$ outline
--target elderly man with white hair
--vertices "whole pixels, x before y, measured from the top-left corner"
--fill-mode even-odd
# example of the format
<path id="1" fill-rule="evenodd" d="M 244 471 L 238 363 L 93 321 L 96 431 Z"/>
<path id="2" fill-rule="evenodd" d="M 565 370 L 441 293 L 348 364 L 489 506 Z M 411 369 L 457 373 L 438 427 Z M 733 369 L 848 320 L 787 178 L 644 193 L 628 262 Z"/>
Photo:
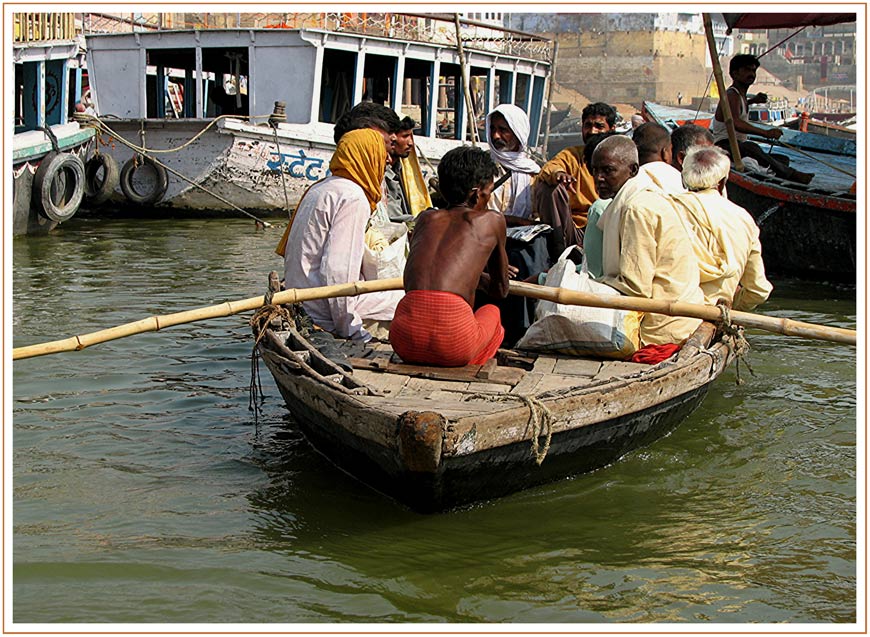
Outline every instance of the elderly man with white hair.
<path id="1" fill-rule="evenodd" d="M 494 192 L 490 202 L 490 207 L 504 214 L 509 225 L 514 225 L 530 223 L 533 219 L 531 192 L 532 177 L 540 171 L 540 167 L 530 156 L 528 150 L 528 140 L 530 132 L 530 123 L 527 115 L 520 107 L 510 104 L 500 104 L 487 115 L 486 124 L 490 153 L 494 161 L 506 172 L 510 172 L 510 179 Z"/>
<path id="2" fill-rule="evenodd" d="M 703 295 L 699 286 L 699 271 L 688 230 L 670 200 L 639 167 L 637 147 L 630 137 L 616 134 L 600 142 L 593 153 L 591 169 L 598 195 L 601 199 L 613 198 L 597 223 L 603 234 L 602 282 L 629 296 L 693 303 L 703 302 Z M 648 313 L 640 320 L 640 346 L 681 344 L 698 326 L 701 320 Z"/>
<path id="3" fill-rule="evenodd" d="M 691 229 L 694 251 L 699 263 L 701 288 L 707 303 L 714 304 L 721 301 L 738 310 L 750 310 L 767 300 L 773 288 L 766 278 L 758 227 L 748 212 L 722 195 L 730 171 L 730 160 L 724 151 L 715 146 L 704 147 L 698 146 L 689 150 L 683 162 L 682 179 L 689 193 L 672 195 L 672 199 L 678 211 Z"/>

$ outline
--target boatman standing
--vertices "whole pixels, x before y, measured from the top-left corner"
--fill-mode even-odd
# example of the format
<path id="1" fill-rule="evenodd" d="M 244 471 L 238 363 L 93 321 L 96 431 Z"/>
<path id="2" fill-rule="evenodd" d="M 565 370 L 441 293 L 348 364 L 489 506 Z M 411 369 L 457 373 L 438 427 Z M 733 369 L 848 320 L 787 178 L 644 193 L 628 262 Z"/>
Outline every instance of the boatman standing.
<path id="1" fill-rule="evenodd" d="M 390 341 L 395 352 L 407 363 L 454 367 L 483 363 L 494 356 L 504 337 L 499 310 L 495 305 L 486 305 L 473 312 L 476 289 L 480 288 L 494 298 L 505 298 L 508 292 L 508 262 L 505 248 L 506 224 L 503 215 L 487 208 L 498 168 L 486 151 L 475 147 L 463 146 L 447 151 L 438 165 L 439 187 L 447 205 L 447 209 L 432 209 L 422 212 L 417 218 L 404 275 L 405 295 L 398 305 L 390 330 Z"/>

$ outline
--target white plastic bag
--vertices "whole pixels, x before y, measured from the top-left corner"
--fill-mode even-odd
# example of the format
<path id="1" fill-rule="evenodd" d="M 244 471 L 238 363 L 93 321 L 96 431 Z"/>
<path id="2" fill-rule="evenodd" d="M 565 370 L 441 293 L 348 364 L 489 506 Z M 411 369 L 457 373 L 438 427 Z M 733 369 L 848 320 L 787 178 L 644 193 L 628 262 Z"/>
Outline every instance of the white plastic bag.
<path id="1" fill-rule="evenodd" d="M 519 349 L 554 352 L 579 356 L 590 355 L 621 359 L 629 358 L 639 348 L 639 325 L 642 314 L 632 311 L 559 304 L 543 300 L 539 300 L 535 312 L 535 321 L 516 345 Z M 596 294 L 618 296 L 619 292 L 608 286 L 591 279 L 585 268 L 579 273 L 575 264 L 567 256 L 574 249 L 573 245 L 563 253 L 547 274 L 545 285 Z"/>
<path id="2" fill-rule="evenodd" d="M 399 222 L 392 222 L 382 217 L 376 213 L 372 219 L 366 232 L 366 243 L 363 257 L 362 272 L 365 280 L 385 279 L 403 276 L 409 245 L 407 224 Z"/>

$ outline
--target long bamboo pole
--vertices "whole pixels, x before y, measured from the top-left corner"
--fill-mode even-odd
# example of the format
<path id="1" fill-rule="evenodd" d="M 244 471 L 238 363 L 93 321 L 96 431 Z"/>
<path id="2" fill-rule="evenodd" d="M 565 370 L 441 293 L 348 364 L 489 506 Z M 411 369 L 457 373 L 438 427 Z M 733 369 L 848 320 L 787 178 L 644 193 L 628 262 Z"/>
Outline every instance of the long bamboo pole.
<path id="1" fill-rule="evenodd" d="M 546 300 L 562 304 L 628 310 L 702 319 L 712 322 L 720 320 L 722 316 L 721 310 L 716 306 L 625 296 L 603 296 L 560 288 L 535 285 L 530 283 L 510 281 L 510 292 L 520 296 Z M 853 330 L 838 328 L 739 311 L 730 310 L 731 323 L 784 335 L 857 345 L 857 332 Z"/>
<path id="2" fill-rule="evenodd" d="M 712 19 L 710 13 L 703 13 L 703 20 L 707 42 L 719 95 L 719 102 L 721 106 L 725 124 L 728 132 L 729 142 L 734 168 L 739 172 L 744 172 L 745 168 L 740 153 L 736 136 L 733 117 L 727 97 L 727 92 L 713 32 Z"/>
<path id="3" fill-rule="evenodd" d="M 254 310 L 266 304 L 265 295 L 164 315 L 154 316 L 103 330 L 60 340 L 13 349 L 13 360 L 21 359 L 68 351 L 77 351 L 93 345 L 141 333 L 156 331 L 181 324 L 233 315 L 241 312 Z M 402 289 L 402 277 L 390 279 L 367 281 L 303 289 L 291 289 L 275 293 L 272 300 L 272 304 L 291 304 L 304 301 L 355 295 L 373 292 Z"/>
<path id="4" fill-rule="evenodd" d="M 467 111 L 467 118 L 470 123 L 471 139 L 471 145 L 476 145 L 478 141 L 477 131 L 476 114 L 470 88 L 470 74 L 467 67 L 465 55 L 461 37 L 461 30 L 459 13 L 454 13 L 455 24 L 457 43 L 457 49 L 460 62 L 460 67 L 462 78 L 463 90 Z M 456 122 L 456 126 L 459 127 L 459 122 Z M 462 139 L 464 140 L 464 130 Z"/>
<path id="5" fill-rule="evenodd" d="M 264 295 L 171 314 L 155 316 L 87 334 L 13 349 L 13 360 L 21 359 L 68 351 L 77 351 L 93 345 L 141 333 L 156 331 L 177 325 L 215 318 L 219 318 L 257 309 L 267 303 Z M 623 296 L 603 296 L 522 282 L 510 281 L 510 293 L 520 296 L 546 300 L 562 304 L 628 310 L 697 318 L 713 322 L 721 318 L 721 310 L 714 306 Z M 857 331 L 731 310 L 730 320 L 735 324 L 790 336 L 857 345 Z M 402 277 L 387 279 L 302 289 L 292 289 L 274 293 L 272 304 L 289 304 L 311 300 L 356 295 L 373 292 L 403 289 Z"/>

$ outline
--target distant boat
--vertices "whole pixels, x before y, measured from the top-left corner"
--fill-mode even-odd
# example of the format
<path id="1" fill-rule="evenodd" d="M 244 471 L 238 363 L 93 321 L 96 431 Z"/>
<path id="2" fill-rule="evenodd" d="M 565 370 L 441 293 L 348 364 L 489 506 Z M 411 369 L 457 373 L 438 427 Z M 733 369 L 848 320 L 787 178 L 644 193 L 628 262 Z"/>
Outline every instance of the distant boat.
<path id="1" fill-rule="evenodd" d="M 727 190 L 729 198 L 749 211 L 759 225 L 766 269 L 774 274 L 853 283 L 856 277 L 857 249 L 856 222 L 856 199 L 853 187 L 856 181 L 856 146 L 854 140 L 842 139 L 782 128 L 784 134 L 779 144 L 770 144 L 766 139 L 749 137 L 762 147 L 783 156 L 798 170 L 815 173 L 813 180 L 807 186 L 756 172 L 731 170 Z M 665 107 L 646 101 L 643 112 L 648 121 L 656 121 L 672 129 L 682 122 L 693 120 L 702 125 L 694 111 Z"/>
<path id="2" fill-rule="evenodd" d="M 364 22 L 366 14 L 329 14 L 353 18 L 327 28 L 247 28 L 175 30 L 87 35 L 89 79 L 100 127 L 99 136 L 122 168 L 114 200 L 188 212 L 227 212 L 236 208 L 268 214 L 287 215 L 310 184 L 326 176 L 334 148 L 333 123 L 355 103 L 374 99 L 416 120 L 415 139 L 424 176 L 431 176 L 444 152 L 466 141 L 469 129 L 461 60 L 456 45 L 452 20 L 433 27 L 437 20 L 388 14 L 388 22 L 377 27 Z M 486 26 L 487 37 L 463 42 L 478 125 L 489 108 L 500 103 L 514 103 L 530 115 L 532 139 L 541 129 L 551 42 L 538 37 Z"/>
<path id="3" fill-rule="evenodd" d="M 824 118 L 826 114 L 809 114 L 806 118 L 799 116 L 786 122 L 783 126 L 793 130 L 798 130 L 820 135 L 845 139 L 854 141 L 856 137 L 856 130 L 847 126 L 848 122 L 855 119 L 855 114 L 845 114 L 845 117 L 835 120 L 842 123 L 837 123 L 832 120 L 827 122 Z"/>
<path id="4" fill-rule="evenodd" d="M 14 14 L 14 31 L 12 54 L 15 70 L 15 125 L 12 143 L 13 199 L 12 234 L 18 235 L 46 233 L 73 217 L 78 210 L 86 190 L 85 158 L 94 137 L 94 130 L 69 120 L 70 102 L 70 76 L 76 72 L 76 61 L 79 54 L 79 44 L 75 39 L 71 14 L 20 14 Z M 39 19 L 39 30 L 31 23 Z"/>

